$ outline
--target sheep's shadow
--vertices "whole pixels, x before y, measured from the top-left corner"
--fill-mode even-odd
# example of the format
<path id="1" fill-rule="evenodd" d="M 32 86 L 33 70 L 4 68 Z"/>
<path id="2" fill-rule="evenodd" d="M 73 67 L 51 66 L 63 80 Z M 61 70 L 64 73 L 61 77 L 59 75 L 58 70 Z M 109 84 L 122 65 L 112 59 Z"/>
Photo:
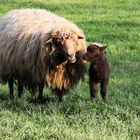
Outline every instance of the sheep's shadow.
<path id="1" fill-rule="evenodd" d="M 9 100 L 9 96 L 1 93 L 0 91 L 0 101 L 5 101 Z"/>
<path id="2" fill-rule="evenodd" d="M 43 99 L 41 101 L 36 98 L 30 99 L 32 98 L 28 98 L 27 101 L 31 104 L 39 105 L 43 105 L 51 102 L 56 102 L 56 99 L 51 97 L 43 97 Z"/>
<path id="3" fill-rule="evenodd" d="M 71 99 L 70 99 L 67 97 L 65 98 L 63 102 L 59 102 L 57 98 L 51 96 L 44 97 L 42 102 L 41 103 L 36 99 L 31 98 L 24 96 L 23 98 L 19 99 L 13 99 L 11 100 L 8 95 L 4 94 L 0 94 L 0 108 L 6 110 L 7 110 L 13 113 L 17 114 L 23 114 L 28 116 L 28 115 L 30 116 L 29 112 L 39 113 L 40 111 L 43 112 L 45 111 L 47 115 L 51 115 L 54 112 L 60 111 L 60 113 L 65 114 L 66 114 L 67 111 L 67 115 L 72 114 L 74 112 L 79 112 L 76 110 L 80 110 L 77 108 L 78 106 L 77 98 L 79 100 L 84 100 L 81 96 L 81 98 L 78 96 L 71 96 Z"/>

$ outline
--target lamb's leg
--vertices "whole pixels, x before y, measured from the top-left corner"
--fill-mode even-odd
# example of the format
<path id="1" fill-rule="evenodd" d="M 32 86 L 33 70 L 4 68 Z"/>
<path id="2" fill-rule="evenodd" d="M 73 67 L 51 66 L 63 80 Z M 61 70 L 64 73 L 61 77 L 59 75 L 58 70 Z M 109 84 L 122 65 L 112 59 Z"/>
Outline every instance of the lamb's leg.
<path id="1" fill-rule="evenodd" d="M 97 83 L 94 81 L 90 81 L 90 91 L 91 99 L 94 100 L 96 99 L 97 95 Z"/>
<path id="2" fill-rule="evenodd" d="M 13 77 L 10 77 L 8 81 L 9 90 L 10 96 L 10 98 L 13 99 L 14 98 L 14 94 L 13 85 L 14 81 Z"/>
<path id="3" fill-rule="evenodd" d="M 103 81 L 101 83 L 101 87 L 100 92 L 103 100 L 106 101 L 107 92 L 108 84 L 108 80 Z"/>

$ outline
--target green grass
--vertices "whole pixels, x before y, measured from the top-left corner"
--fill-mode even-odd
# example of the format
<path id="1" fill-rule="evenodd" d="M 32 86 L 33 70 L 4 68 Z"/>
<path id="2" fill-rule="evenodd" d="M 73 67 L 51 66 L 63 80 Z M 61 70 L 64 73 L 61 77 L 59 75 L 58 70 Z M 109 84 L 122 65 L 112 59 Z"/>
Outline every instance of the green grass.
<path id="1" fill-rule="evenodd" d="M 108 45 L 107 54 L 111 69 L 110 82 L 110 86 L 108 96 L 108 100 L 106 104 L 102 102 L 100 94 L 96 102 L 92 102 L 89 96 L 88 75 L 86 74 L 84 80 L 80 82 L 77 86 L 66 95 L 63 103 L 58 103 L 54 95 L 46 88 L 44 92 L 44 96 L 49 96 L 52 100 L 40 105 L 34 103 L 30 103 L 31 95 L 26 91 L 22 99 L 19 99 L 12 101 L 8 98 L 8 89 L 6 85 L 0 85 L 0 140 L 79 140 L 140 140 L 140 1 L 138 0 L 63 0 L 8 0 L 0 0 L 0 16 L 10 10 L 20 8 L 44 8 L 49 10 L 72 21 L 85 31 L 87 42 L 100 42 Z M 88 70 L 88 63 L 87 68 Z"/>

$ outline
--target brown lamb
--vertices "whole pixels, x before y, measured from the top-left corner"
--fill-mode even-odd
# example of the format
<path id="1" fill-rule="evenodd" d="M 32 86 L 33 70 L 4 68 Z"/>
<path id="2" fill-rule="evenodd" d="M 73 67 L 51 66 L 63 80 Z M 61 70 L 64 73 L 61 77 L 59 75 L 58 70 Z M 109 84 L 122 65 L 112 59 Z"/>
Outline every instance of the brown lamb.
<path id="1" fill-rule="evenodd" d="M 87 61 L 91 62 L 89 70 L 89 77 L 90 91 L 91 97 L 93 100 L 96 99 L 97 95 L 97 84 L 100 83 L 100 92 L 103 100 L 105 101 L 106 99 L 107 91 L 109 80 L 109 67 L 106 56 L 105 57 L 104 51 L 106 48 L 106 46 L 100 45 L 96 43 L 92 43 L 94 44 L 90 44 L 87 48 L 87 52 L 83 55 L 83 59 Z"/>

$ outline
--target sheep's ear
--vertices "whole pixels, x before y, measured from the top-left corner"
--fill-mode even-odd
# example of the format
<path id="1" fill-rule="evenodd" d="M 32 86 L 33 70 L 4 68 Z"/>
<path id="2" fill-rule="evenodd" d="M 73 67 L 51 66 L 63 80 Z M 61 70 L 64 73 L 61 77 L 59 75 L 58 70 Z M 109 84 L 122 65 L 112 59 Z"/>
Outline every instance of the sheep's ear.
<path id="1" fill-rule="evenodd" d="M 46 45 L 47 46 L 52 43 L 52 38 L 50 33 L 46 33 L 48 34 L 45 33 L 43 35 L 42 33 L 41 39 L 41 43 L 45 49 Z"/>
<path id="2" fill-rule="evenodd" d="M 46 41 L 46 44 L 49 44 L 53 42 L 51 37 L 50 39 Z"/>
<path id="3" fill-rule="evenodd" d="M 54 43 L 53 42 L 53 38 L 52 37 L 50 38 L 46 41 L 44 46 L 46 51 L 46 54 L 51 55 L 52 55 L 55 49 Z"/>
<path id="4" fill-rule="evenodd" d="M 106 44 L 105 46 L 100 46 L 100 51 L 102 52 L 107 48 Z"/>
<path id="5" fill-rule="evenodd" d="M 84 37 L 83 36 L 79 36 L 78 34 L 78 39 L 84 39 Z"/>
<path id="6" fill-rule="evenodd" d="M 49 54 L 50 55 L 52 55 L 55 50 L 55 47 L 53 45 L 50 47 Z"/>
<path id="7" fill-rule="evenodd" d="M 52 55 L 55 50 L 55 48 L 53 44 L 49 44 L 45 46 L 46 54 L 51 55 Z"/>

